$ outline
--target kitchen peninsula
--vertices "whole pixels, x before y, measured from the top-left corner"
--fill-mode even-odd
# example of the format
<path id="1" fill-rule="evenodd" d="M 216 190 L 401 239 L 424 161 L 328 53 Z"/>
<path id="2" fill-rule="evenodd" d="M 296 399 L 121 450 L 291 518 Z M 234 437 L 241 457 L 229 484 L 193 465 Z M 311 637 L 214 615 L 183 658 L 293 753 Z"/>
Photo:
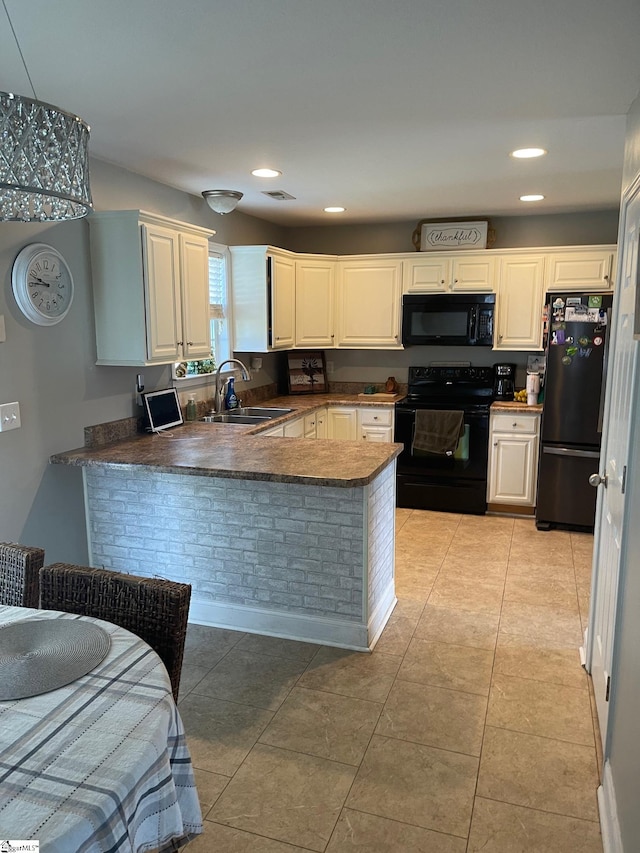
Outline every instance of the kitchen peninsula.
<path id="1" fill-rule="evenodd" d="M 99 447 L 87 447 L 51 456 L 51 463 L 82 466 L 90 563 L 110 569 L 148 576 L 157 575 L 193 584 L 190 621 L 367 651 L 373 647 L 395 605 L 394 564 L 395 460 L 402 447 L 392 444 L 265 436 L 255 427 L 194 422 L 160 435 L 139 435 Z M 268 425 L 299 417 L 302 408 Z"/>

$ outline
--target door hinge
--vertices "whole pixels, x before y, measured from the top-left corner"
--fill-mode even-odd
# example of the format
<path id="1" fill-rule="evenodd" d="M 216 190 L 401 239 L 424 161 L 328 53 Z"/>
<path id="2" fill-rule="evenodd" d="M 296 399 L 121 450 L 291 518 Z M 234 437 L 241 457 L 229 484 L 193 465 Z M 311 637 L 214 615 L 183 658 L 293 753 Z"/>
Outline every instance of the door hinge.
<path id="1" fill-rule="evenodd" d="M 605 701 L 608 702 L 610 697 L 611 678 L 609 675 L 607 678 L 605 696 Z"/>
<path id="2" fill-rule="evenodd" d="M 621 493 L 623 494 L 625 493 L 626 483 L 627 466 L 625 465 L 623 468 L 622 474 Z"/>

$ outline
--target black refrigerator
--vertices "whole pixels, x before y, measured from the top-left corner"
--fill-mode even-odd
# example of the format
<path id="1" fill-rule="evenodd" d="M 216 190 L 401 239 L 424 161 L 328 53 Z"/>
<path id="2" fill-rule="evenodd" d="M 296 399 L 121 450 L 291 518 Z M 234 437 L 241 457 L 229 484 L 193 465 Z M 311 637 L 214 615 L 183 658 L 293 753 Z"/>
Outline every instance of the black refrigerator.
<path id="1" fill-rule="evenodd" d="M 594 529 L 597 489 L 589 485 L 589 476 L 600 471 L 599 463 L 612 298 L 611 294 L 555 294 L 547 294 L 547 318 L 545 326 L 546 359 L 536 515 L 536 524 L 539 529 L 548 529 L 555 526 L 577 530 Z"/>

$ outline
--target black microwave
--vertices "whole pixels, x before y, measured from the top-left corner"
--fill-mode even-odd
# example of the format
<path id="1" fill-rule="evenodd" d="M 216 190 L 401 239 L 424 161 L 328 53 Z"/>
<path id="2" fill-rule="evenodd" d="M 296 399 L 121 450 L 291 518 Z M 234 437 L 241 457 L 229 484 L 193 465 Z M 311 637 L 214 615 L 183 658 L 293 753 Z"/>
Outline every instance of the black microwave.
<path id="1" fill-rule="evenodd" d="M 411 294 L 403 296 L 402 311 L 402 342 L 405 347 L 415 345 L 458 346 L 493 346 L 495 294 Z"/>

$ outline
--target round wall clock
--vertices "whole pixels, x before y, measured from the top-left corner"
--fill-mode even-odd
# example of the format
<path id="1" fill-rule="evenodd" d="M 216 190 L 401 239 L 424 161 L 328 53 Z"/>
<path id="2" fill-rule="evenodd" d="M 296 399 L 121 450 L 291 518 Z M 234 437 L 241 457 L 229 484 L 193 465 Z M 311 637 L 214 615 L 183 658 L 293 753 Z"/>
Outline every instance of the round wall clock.
<path id="1" fill-rule="evenodd" d="M 61 321 L 69 311 L 73 298 L 73 278 L 66 262 L 58 250 L 46 244 L 34 243 L 24 247 L 16 257 L 12 270 L 12 289 L 19 308 L 29 320 L 39 325 L 53 325 Z"/>

